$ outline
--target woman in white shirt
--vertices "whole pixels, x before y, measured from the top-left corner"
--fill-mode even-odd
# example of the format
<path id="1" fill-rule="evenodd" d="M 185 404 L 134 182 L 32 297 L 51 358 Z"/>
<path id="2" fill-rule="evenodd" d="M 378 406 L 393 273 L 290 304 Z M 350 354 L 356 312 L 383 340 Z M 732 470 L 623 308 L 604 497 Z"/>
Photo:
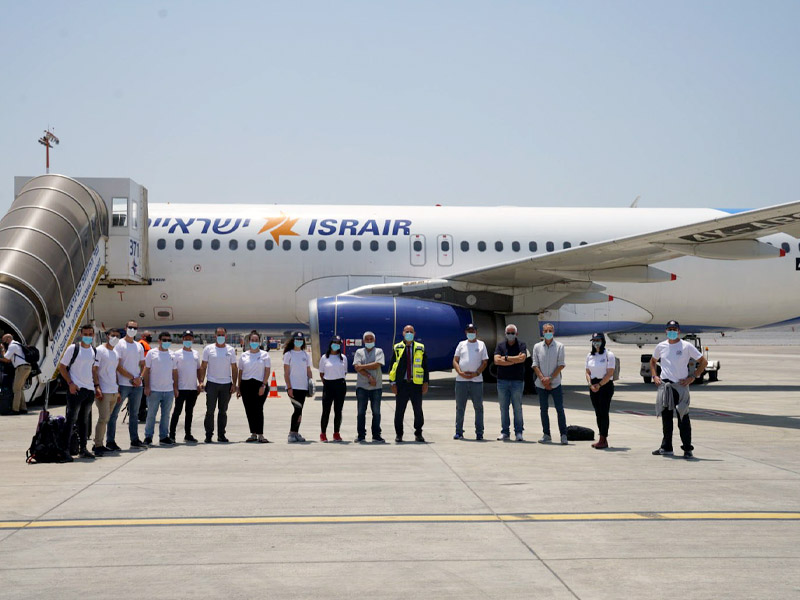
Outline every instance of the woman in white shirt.
<path id="1" fill-rule="evenodd" d="M 606 340 L 603 333 L 593 333 L 591 340 L 592 345 L 591 352 L 587 355 L 586 364 L 586 379 L 589 386 L 590 397 L 595 411 L 599 432 L 599 440 L 591 446 L 598 449 L 608 448 L 607 439 L 608 435 L 610 404 L 614 391 L 613 379 L 615 368 L 615 358 L 612 352 L 606 350 Z"/>
<path id="2" fill-rule="evenodd" d="M 319 371 L 323 382 L 321 428 L 320 441 L 327 442 L 326 432 L 332 406 L 334 410 L 334 426 L 333 441 L 342 441 L 340 431 L 346 388 L 347 359 L 342 350 L 343 344 L 340 337 L 335 336 L 330 340 L 327 352 L 320 358 Z"/>
<path id="3" fill-rule="evenodd" d="M 283 352 L 284 377 L 288 395 L 294 408 L 291 420 L 288 438 L 289 443 L 303 442 L 307 441 L 299 433 L 299 428 L 302 418 L 303 407 L 308 391 L 309 380 L 312 376 L 310 355 L 306 352 L 306 340 L 303 332 L 297 332 L 285 344 Z"/>
<path id="4" fill-rule="evenodd" d="M 242 397 L 251 434 L 246 442 L 254 442 L 267 443 L 270 441 L 263 435 L 264 419 L 264 405 L 267 395 L 271 364 L 268 352 L 261 349 L 260 344 L 260 334 L 254 330 L 248 336 L 244 352 L 238 358 L 238 368 L 237 397 Z"/>

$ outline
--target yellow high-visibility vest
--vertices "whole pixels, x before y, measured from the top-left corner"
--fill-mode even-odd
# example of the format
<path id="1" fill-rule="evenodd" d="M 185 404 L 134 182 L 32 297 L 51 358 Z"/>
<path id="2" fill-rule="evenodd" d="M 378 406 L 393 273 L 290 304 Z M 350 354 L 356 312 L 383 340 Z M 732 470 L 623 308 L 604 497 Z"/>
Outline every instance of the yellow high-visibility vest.
<path id="1" fill-rule="evenodd" d="M 423 365 L 424 345 L 418 342 L 414 341 L 412 345 L 413 364 L 412 365 L 412 383 L 420 385 L 424 383 L 424 370 Z M 395 360 L 390 371 L 390 380 L 393 384 L 396 380 L 396 373 L 400 358 L 406 350 L 406 345 L 404 341 L 394 345 Z"/>

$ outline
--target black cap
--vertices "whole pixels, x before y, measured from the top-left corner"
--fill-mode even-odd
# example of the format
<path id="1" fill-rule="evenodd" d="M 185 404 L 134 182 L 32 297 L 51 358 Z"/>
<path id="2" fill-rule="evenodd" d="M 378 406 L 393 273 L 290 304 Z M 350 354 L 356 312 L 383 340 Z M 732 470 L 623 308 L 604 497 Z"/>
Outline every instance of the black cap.
<path id="1" fill-rule="evenodd" d="M 292 337 L 295 339 L 305 339 L 305 334 L 304 336 L 303 332 L 298 331 L 294 333 Z"/>
<path id="2" fill-rule="evenodd" d="M 337 343 L 341 344 L 342 342 L 342 338 L 337 335 L 336 335 L 332 337 L 330 341 L 332 343 Z"/>
<path id="3" fill-rule="evenodd" d="M 477 327 L 472 323 L 466 324 L 465 331 L 473 330 L 477 331 Z"/>
<path id="4" fill-rule="evenodd" d="M 182 333 L 182 337 L 190 336 L 194 337 L 194 333 L 190 330 L 186 330 Z"/>
<path id="5" fill-rule="evenodd" d="M 596 332 L 592 334 L 591 339 L 592 340 L 598 339 L 603 340 L 605 340 L 605 337 L 603 333 L 601 332 Z"/>
<path id="6" fill-rule="evenodd" d="M 680 329 L 680 325 L 679 324 L 676 320 L 671 320 L 669 321 L 668 321 L 665 327 L 665 329 L 674 328 Z"/>

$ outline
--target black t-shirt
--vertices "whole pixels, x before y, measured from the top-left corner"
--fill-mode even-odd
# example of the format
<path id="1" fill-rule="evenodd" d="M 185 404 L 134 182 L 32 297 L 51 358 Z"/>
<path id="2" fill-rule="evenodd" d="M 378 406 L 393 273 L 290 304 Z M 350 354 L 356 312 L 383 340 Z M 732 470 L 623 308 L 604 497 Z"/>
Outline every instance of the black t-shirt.
<path id="1" fill-rule="evenodd" d="M 524 373 L 525 367 L 524 362 L 509 366 L 497 366 L 497 379 L 508 380 L 524 380 Z M 499 343 L 495 349 L 494 354 L 499 355 L 504 357 L 509 356 L 516 356 L 522 353 L 526 353 L 527 348 L 525 343 L 517 340 L 512 344 L 506 341 Z"/>

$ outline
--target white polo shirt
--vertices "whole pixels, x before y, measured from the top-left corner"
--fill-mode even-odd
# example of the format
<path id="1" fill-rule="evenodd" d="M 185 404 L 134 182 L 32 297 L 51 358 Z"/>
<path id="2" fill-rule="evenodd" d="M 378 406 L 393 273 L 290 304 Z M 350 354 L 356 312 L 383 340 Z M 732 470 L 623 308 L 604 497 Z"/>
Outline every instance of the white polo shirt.
<path id="1" fill-rule="evenodd" d="M 173 392 L 173 369 L 174 367 L 172 354 L 167 350 L 161 350 L 159 346 L 154 346 L 147 354 L 145 358 L 145 366 L 150 370 L 149 377 L 149 385 L 152 392 Z"/>
<path id="2" fill-rule="evenodd" d="M 603 354 L 596 353 L 594 354 L 588 353 L 586 360 L 586 367 L 590 372 L 590 377 L 601 379 L 605 377 L 608 369 L 615 369 L 616 367 L 615 357 L 613 353 L 606 349 Z"/>
<path id="3" fill-rule="evenodd" d="M 173 353 L 173 363 L 178 372 L 178 389 L 196 391 L 198 386 L 198 371 L 201 366 L 200 355 L 197 350 L 180 348 L 182 349 Z"/>
<path id="4" fill-rule="evenodd" d="M 24 358 L 24 353 L 20 342 L 15 340 L 10 342 L 4 357 L 12 361 L 12 367 L 16 368 L 22 365 L 28 365 Z"/>
<path id="5" fill-rule="evenodd" d="M 453 357 L 459 357 L 459 365 L 462 371 L 467 372 L 476 372 L 480 367 L 483 360 L 488 360 L 488 353 L 484 342 L 477 340 L 473 343 L 463 339 L 457 346 Z M 456 374 L 456 381 L 469 382 L 483 382 L 482 374 L 469 379 Z"/>
<path id="6" fill-rule="evenodd" d="M 345 355 L 335 355 L 331 354 L 329 358 L 323 353 L 319 363 L 319 368 L 320 376 L 329 381 L 340 379 L 344 379 L 346 377 L 348 365 L 347 358 Z"/>
<path id="7" fill-rule="evenodd" d="M 203 349 L 202 361 L 207 363 L 207 368 L 206 377 L 208 382 L 219 384 L 228 384 L 232 383 L 231 365 L 236 364 L 236 352 L 234 348 L 227 344 L 223 347 L 219 347 L 215 344 L 210 344 Z"/>
<path id="8" fill-rule="evenodd" d="M 95 352 L 93 348 L 80 346 L 78 355 L 72 365 L 69 364 L 72 359 L 75 348 L 75 344 L 71 344 L 67 348 L 60 362 L 69 368 L 70 379 L 79 388 L 83 389 L 94 390 L 94 382 L 92 373 L 92 369 L 95 363 Z"/>
<path id="9" fill-rule="evenodd" d="M 688 376 L 688 364 L 690 359 L 699 359 L 703 354 L 692 343 L 682 340 L 672 344 L 666 340 L 656 345 L 653 354 L 653 358 L 660 359 L 661 371 L 661 378 L 676 382 Z"/>
<path id="10" fill-rule="evenodd" d="M 263 382 L 264 378 L 265 370 L 271 368 L 271 361 L 268 352 L 263 350 L 259 350 L 256 352 L 246 351 L 241 354 L 238 359 L 237 365 L 242 374 L 242 381 L 253 379 Z"/>
<path id="11" fill-rule="evenodd" d="M 104 344 L 96 349 L 96 354 L 95 365 L 98 370 L 98 377 L 102 394 L 112 394 L 118 392 L 118 386 L 116 373 L 119 357 L 113 349 L 110 349 Z"/>
<path id="12" fill-rule="evenodd" d="M 302 350 L 291 350 L 283 355 L 283 365 L 290 365 L 290 379 L 289 384 L 293 389 L 304 390 L 308 390 L 308 379 L 307 370 L 311 365 L 311 359 L 308 353 Z"/>
<path id="13" fill-rule="evenodd" d="M 140 376 L 141 372 L 139 364 L 145 357 L 144 350 L 141 344 L 136 341 L 129 343 L 122 337 L 114 349 L 119 357 L 122 368 L 132 374 L 134 378 Z M 119 385 L 131 387 L 133 385 L 130 381 L 120 373 L 117 373 L 117 381 Z"/>

